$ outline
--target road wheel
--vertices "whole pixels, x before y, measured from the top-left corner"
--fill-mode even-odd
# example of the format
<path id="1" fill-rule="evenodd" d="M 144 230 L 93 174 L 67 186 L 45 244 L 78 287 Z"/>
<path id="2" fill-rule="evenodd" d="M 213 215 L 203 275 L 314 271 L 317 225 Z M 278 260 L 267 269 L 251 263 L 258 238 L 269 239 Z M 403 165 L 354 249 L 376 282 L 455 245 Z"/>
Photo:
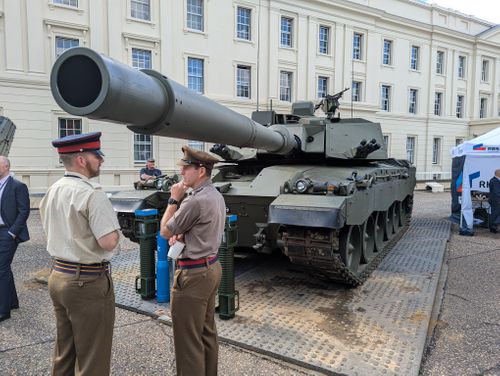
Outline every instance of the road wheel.
<path id="1" fill-rule="evenodd" d="M 373 259 L 375 250 L 375 224 L 373 216 L 369 216 L 362 226 L 362 237 L 363 235 L 362 244 L 362 254 L 361 263 L 369 263 Z"/>
<path id="2" fill-rule="evenodd" d="M 385 229 L 385 219 L 384 212 L 377 212 L 373 214 L 374 218 L 375 230 L 375 234 L 374 238 L 375 242 L 375 251 L 380 252 L 383 248 L 384 237 Z"/>
<path id="3" fill-rule="evenodd" d="M 341 259 L 351 272 L 355 273 L 359 266 L 361 258 L 362 248 L 362 241 L 361 230 L 360 226 L 355 225 L 351 225 L 346 228 L 341 232 L 340 239 L 340 248 L 339 250 Z"/>

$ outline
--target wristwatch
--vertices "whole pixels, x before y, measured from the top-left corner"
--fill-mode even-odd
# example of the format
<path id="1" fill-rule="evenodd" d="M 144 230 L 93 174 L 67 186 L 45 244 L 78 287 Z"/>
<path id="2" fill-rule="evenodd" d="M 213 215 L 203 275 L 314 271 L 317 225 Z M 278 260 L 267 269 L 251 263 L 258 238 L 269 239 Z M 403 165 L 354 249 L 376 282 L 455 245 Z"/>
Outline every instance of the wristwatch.
<path id="1" fill-rule="evenodd" d="M 179 201 L 171 197 L 171 198 L 168 199 L 167 204 L 170 205 L 175 205 L 179 206 Z"/>

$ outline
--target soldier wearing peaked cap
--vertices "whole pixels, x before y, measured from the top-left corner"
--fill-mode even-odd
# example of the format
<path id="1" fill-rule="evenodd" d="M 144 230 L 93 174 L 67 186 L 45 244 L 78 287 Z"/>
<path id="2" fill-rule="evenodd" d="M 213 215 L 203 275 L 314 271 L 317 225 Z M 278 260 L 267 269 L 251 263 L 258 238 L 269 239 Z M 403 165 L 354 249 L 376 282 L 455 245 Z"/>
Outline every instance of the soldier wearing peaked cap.
<path id="1" fill-rule="evenodd" d="M 111 278 L 109 261 L 119 240 L 119 224 L 110 202 L 100 185 L 88 179 L 99 176 L 104 153 L 100 150 L 100 132 L 89 133 L 65 137 L 52 141 L 66 170 L 65 175 L 49 188 L 40 205 L 40 213 L 47 240 L 47 250 L 53 258 L 53 265 L 48 285 L 55 312 L 57 330 L 52 369 L 52 375 L 108 375 L 110 371 L 111 348 L 115 314 L 115 304 L 113 284 Z"/>
<path id="2" fill-rule="evenodd" d="M 212 169 L 218 160 L 208 153 L 184 146 L 182 150 L 184 155 L 178 163 L 183 180 L 171 187 L 171 197 L 161 222 L 161 235 L 169 240 L 171 246 L 177 241 L 185 242 L 185 246 L 178 260 L 172 288 L 171 310 L 176 358 L 177 374 L 184 376 L 217 374 L 218 354 L 217 332 L 214 318 L 216 293 L 221 280 L 221 266 L 218 260 L 218 249 L 221 243 L 225 219 L 225 204 L 222 196 L 213 185 L 210 178 Z M 192 189 L 188 196 L 180 203 L 188 189 Z"/>

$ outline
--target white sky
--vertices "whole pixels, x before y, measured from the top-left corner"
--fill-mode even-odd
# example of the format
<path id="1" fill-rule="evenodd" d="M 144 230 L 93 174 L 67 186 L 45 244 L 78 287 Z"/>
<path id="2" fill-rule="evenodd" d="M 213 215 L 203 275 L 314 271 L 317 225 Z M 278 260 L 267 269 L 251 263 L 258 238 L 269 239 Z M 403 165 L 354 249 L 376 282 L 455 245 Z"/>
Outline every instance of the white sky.
<path id="1" fill-rule="evenodd" d="M 460 12 L 468 15 L 472 15 L 476 17 L 493 23 L 500 24 L 500 0 L 426 0 L 429 4 L 433 3 L 446 8 L 451 8 L 460 11 Z"/>

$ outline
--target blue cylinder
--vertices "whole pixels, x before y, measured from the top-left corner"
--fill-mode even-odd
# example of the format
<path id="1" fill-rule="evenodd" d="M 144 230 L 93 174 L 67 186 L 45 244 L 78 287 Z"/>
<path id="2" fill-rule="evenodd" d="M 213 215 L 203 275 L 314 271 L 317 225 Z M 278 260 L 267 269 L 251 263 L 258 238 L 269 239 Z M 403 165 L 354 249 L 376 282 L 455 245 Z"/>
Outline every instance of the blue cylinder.
<path id="1" fill-rule="evenodd" d="M 157 238 L 157 268 L 156 272 L 157 284 L 157 301 L 160 303 L 169 302 L 170 298 L 170 294 L 169 265 L 168 257 L 167 257 L 169 245 L 168 244 L 168 240 L 164 239 L 158 231 Z"/>

